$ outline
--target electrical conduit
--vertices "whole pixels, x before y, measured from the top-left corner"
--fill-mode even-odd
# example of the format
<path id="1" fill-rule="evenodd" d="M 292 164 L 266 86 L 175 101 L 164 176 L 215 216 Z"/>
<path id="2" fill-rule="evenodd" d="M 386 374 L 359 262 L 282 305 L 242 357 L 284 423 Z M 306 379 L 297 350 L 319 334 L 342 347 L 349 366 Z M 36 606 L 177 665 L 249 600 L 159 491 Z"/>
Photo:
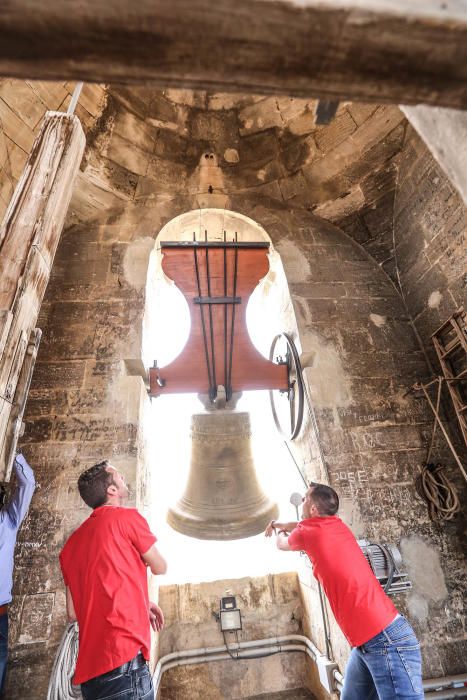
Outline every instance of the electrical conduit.
<path id="1" fill-rule="evenodd" d="M 240 660 L 245 659 L 260 658 L 282 652 L 300 652 L 305 653 L 314 661 L 324 656 L 307 637 L 300 635 L 286 635 L 284 636 L 234 643 L 229 647 L 230 655 L 227 651 L 225 645 L 214 647 L 207 647 L 175 652 L 166 655 L 158 661 L 153 676 L 155 696 L 157 696 L 162 676 L 164 672 L 178 666 L 189 665 L 213 661 L 230 660 L 232 652 Z M 467 674 L 424 680 L 423 685 L 426 700 L 449 700 L 462 697 L 467 697 L 467 687 L 452 687 L 462 683 L 467 684 Z M 336 692 L 341 693 L 344 677 L 337 669 L 332 673 L 335 681 Z"/>

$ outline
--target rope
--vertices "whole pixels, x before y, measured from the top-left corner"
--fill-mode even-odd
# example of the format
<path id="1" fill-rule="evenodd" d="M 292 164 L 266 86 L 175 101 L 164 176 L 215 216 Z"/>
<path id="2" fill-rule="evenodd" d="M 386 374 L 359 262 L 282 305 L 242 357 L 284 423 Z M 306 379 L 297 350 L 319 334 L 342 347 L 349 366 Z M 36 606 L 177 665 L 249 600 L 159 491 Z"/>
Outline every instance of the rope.
<path id="1" fill-rule="evenodd" d="M 438 387 L 436 404 L 435 415 L 430 444 L 427 455 L 426 460 L 427 465 L 430 461 L 431 455 L 434 443 L 435 436 L 438 425 L 441 395 L 442 383 L 442 377 L 438 376 L 437 380 L 438 382 Z"/>
<path id="2" fill-rule="evenodd" d="M 71 623 L 67 627 L 63 635 L 55 657 L 49 684 L 47 696 L 47 700 L 74 700 L 82 698 L 79 686 L 72 686 L 72 678 L 74 674 L 78 652 L 79 638 L 78 627 L 77 623 Z"/>
<path id="3" fill-rule="evenodd" d="M 320 438 L 319 431 L 313 406 L 308 391 L 299 356 L 292 338 L 286 334 L 284 334 L 290 344 L 291 350 L 296 357 L 296 364 L 297 382 L 302 386 L 305 401 L 307 405 L 312 431 L 314 432 L 316 442 L 319 452 L 322 472 L 330 485 L 330 476 Z M 317 579 L 318 590 L 323 623 L 326 650 L 326 654 L 331 660 L 334 658 L 332 649 L 329 618 L 326 603 L 325 594 L 319 581 Z M 309 485 L 300 469 L 286 440 L 283 440 L 293 461 L 307 489 Z"/>
<path id="4" fill-rule="evenodd" d="M 422 390 L 429 405 L 435 417 L 436 424 L 439 426 L 450 448 L 455 460 L 459 467 L 466 481 L 467 481 L 467 473 L 465 470 L 453 444 L 443 424 L 439 415 L 439 405 L 437 409 L 433 404 L 426 388 L 431 385 L 433 382 L 428 385 L 424 385 L 421 383 L 417 383 L 412 387 L 416 390 Z M 438 377 L 439 386 L 445 377 Z M 432 443 L 434 438 L 432 434 Z"/>
<path id="5" fill-rule="evenodd" d="M 438 377 L 438 387 L 436 403 L 436 407 L 432 407 L 434 414 L 434 421 L 430 443 L 426 459 L 415 482 L 416 489 L 421 498 L 426 502 L 431 520 L 435 522 L 452 519 L 460 510 L 460 502 L 455 488 L 444 472 L 445 467 L 442 463 L 435 464 L 430 462 L 437 428 L 440 423 L 439 415 L 443 377 Z"/>
<path id="6" fill-rule="evenodd" d="M 422 466 L 420 473 L 416 480 L 415 485 L 418 493 L 423 500 L 427 503 L 430 519 L 435 522 L 446 520 L 452 520 L 456 514 L 460 511 L 460 501 L 456 489 L 444 472 L 445 465 L 439 463 L 437 464 L 429 463 Z"/>

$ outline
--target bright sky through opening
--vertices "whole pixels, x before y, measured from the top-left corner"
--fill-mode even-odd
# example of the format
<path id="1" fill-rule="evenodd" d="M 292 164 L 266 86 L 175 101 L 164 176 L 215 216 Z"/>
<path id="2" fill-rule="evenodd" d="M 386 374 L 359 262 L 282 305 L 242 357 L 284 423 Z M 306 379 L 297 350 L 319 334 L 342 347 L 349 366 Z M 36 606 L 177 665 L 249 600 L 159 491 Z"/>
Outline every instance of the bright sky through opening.
<path id="1" fill-rule="evenodd" d="M 150 450 L 153 502 L 151 523 L 159 541 L 159 546 L 169 563 L 169 568 L 162 584 L 205 581 L 248 576 L 258 576 L 281 571 L 295 570 L 298 565 L 296 553 L 280 552 L 276 548 L 274 539 L 266 539 L 263 534 L 245 539 L 228 541 L 200 540 L 186 536 L 174 531 L 166 522 L 166 512 L 182 495 L 188 473 L 190 453 L 189 427 L 191 413 L 202 412 L 203 407 L 195 395 L 173 395 L 160 397 L 152 401 L 150 419 L 154 427 L 151 435 L 153 444 Z M 274 425 L 271 417 L 267 392 L 248 392 L 239 400 L 238 409 L 250 411 L 253 437 L 252 446 L 259 481 L 267 495 L 278 503 L 281 519 L 296 520 L 296 509 L 289 501 L 292 492 L 304 493 L 303 482 Z"/>
<path id="2" fill-rule="evenodd" d="M 298 554 L 277 551 L 274 539 L 266 539 L 263 534 L 245 539 L 228 541 L 198 540 L 175 532 L 166 522 L 167 509 L 182 496 L 188 473 L 190 457 L 190 444 L 189 435 L 191 414 L 205 410 L 196 395 L 165 395 L 153 400 L 147 418 L 146 431 L 153 497 L 151 523 L 158 538 L 160 548 L 169 561 L 169 570 L 162 583 L 199 582 L 227 578 L 264 575 L 270 573 L 298 569 Z M 252 431 L 252 446 L 258 478 L 265 493 L 278 504 L 281 520 L 296 520 L 296 509 L 290 502 L 290 495 L 295 492 L 304 493 L 304 484 L 273 422 L 268 392 L 244 392 L 236 409 L 250 412 Z M 150 349 L 158 352 L 152 357 L 162 367 L 175 359 L 188 339 L 190 321 L 187 304 L 180 292 L 165 276 L 158 274 L 153 281 L 157 306 L 153 308 L 151 322 L 147 330 Z M 278 327 L 277 307 L 282 291 L 277 284 L 258 285 L 249 303 L 247 315 L 248 328 L 255 345 L 265 356 Z"/>

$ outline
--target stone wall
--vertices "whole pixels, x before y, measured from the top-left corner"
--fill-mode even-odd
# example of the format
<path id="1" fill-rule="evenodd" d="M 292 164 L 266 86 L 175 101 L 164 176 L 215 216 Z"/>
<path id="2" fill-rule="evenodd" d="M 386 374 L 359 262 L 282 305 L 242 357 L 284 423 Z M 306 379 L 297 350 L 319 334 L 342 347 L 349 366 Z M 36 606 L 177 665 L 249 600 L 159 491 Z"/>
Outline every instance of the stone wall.
<path id="1" fill-rule="evenodd" d="M 234 594 L 242 616 L 242 629 L 238 634 L 239 641 L 256 640 L 290 634 L 302 634 L 302 611 L 297 574 L 277 574 L 253 579 L 222 580 L 209 583 L 163 586 L 160 590 L 160 603 L 166 617 L 166 626 L 160 637 L 160 655 L 197 648 L 222 646 L 224 642 L 220 626 L 214 617 L 219 611 L 220 597 Z M 172 700 L 201 697 L 211 700 L 235 700 L 262 693 L 269 695 L 277 692 L 306 686 L 306 667 L 313 663 L 304 653 L 283 653 L 268 658 L 245 661 L 219 661 L 175 668 L 163 674 L 160 697 Z M 227 643 L 234 644 L 236 640 L 235 633 L 226 633 Z"/>
<path id="2" fill-rule="evenodd" d="M 447 537 L 431 524 L 412 484 L 417 465 L 423 458 L 430 419 L 425 408 L 403 393 L 426 368 L 396 290 L 374 262 L 340 231 L 303 211 L 266 207 L 264 198 L 236 198 L 231 202 L 234 209 L 254 217 L 271 236 L 282 258 L 296 311 L 302 349 L 314 358 L 307 372 L 330 480 L 343 496 L 343 513 L 357 535 L 392 542 L 405 539 L 409 553 L 407 567 L 416 587 L 408 612 L 423 641 L 427 675 L 440 675 L 461 670 L 457 643 L 451 643 L 454 629 L 458 640 L 462 617 L 458 605 L 462 585 L 460 544 L 453 526 Z M 96 459 L 109 455 L 135 486 L 138 480 L 138 418 L 140 379 L 125 376 L 123 359 L 137 355 L 143 307 L 142 289 L 129 284 L 125 273 L 133 252 L 142 256 L 137 234 L 148 232 L 151 222 L 143 208 L 139 210 L 140 224 L 127 228 L 129 208 L 110 214 L 111 223 L 67 229 L 57 255 L 55 273 L 41 317 L 44 337 L 28 407 L 25 451 L 38 469 L 40 487 L 26 528 L 21 533 L 16 573 L 12 683 L 21 670 L 28 676 L 40 661 L 45 680 L 63 623 L 63 590 L 55 557 L 68 533 L 86 516 L 86 510 L 79 507 L 74 484 L 79 472 Z M 25 638 L 19 616 L 38 592 L 46 594 L 48 628 L 35 627 L 37 637 Z M 314 641 L 324 650 L 316 592 L 306 588 Z M 428 554 L 437 562 L 440 585 L 433 592 L 424 577 L 414 575 Z M 310 476 L 322 478 L 322 469 L 316 451 L 296 454 Z M 348 647 L 334 624 L 332 650 L 343 667 Z M 301 575 L 304 583 L 313 586 L 309 570 Z M 177 202 L 172 213 L 177 213 L 189 203 Z M 88 261 L 84 266 L 68 264 L 75 258 Z M 423 611 L 419 620 L 411 614 L 411 609 Z M 433 638 L 444 639 L 445 645 L 433 645 Z M 407 600 L 397 601 L 406 611 Z"/>
<path id="3" fill-rule="evenodd" d="M 413 128 L 409 128 L 401 156 L 394 210 L 394 236 L 400 285 L 405 302 L 424 347 L 436 372 L 440 369 L 431 336 L 457 308 L 467 305 L 467 210 L 459 194 L 447 178 Z"/>
<path id="4" fill-rule="evenodd" d="M 322 218 L 330 214 L 316 206 L 345 200 L 349 164 L 370 179 L 375 165 L 396 158 L 404 134 L 397 108 L 369 109 L 360 105 L 343 106 L 327 146 L 325 129 L 316 134 L 305 103 L 291 100 L 275 104 L 243 98 L 115 88 L 108 92 L 88 137 L 88 149 L 70 209 L 67 228 L 62 237 L 39 323 L 44 333 L 27 409 L 24 451 L 37 471 L 39 486 L 19 540 L 11 631 L 12 657 L 8 696 L 15 700 L 28 688 L 32 700 L 43 699 L 55 649 L 64 626 L 64 593 L 56 557 L 69 532 L 88 515 L 79 502 L 75 486 L 77 474 L 96 460 L 108 456 L 126 474 L 139 504 L 144 506 L 145 467 L 140 429 L 144 393 L 141 379 L 127 375 L 125 360 L 141 357 L 144 292 L 149 254 L 160 228 L 175 216 L 199 207 L 225 207 L 250 217 L 265 228 L 281 256 L 291 292 L 324 459 L 309 428 L 293 451 L 309 476 L 328 480 L 343 496 L 343 514 L 357 535 L 385 542 L 401 542 L 414 588 L 410 597 L 395 601 L 413 622 L 422 641 L 426 677 L 462 672 L 464 625 L 461 605 L 464 576 L 460 527 L 455 523 L 441 529 L 432 525 L 412 483 L 425 453 L 432 422 L 427 407 L 405 393 L 413 382 L 429 373 L 398 290 L 381 268 L 383 257 L 371 257 L 369 241 L 355 239 Z M 309 569 L 300 571 L 310 631 L 316 644 L 324 650 L 319 604 Z M 332 651 L 342 668 L 350 648 L 332 622 Z M 352 179 L 353 216 L 364 216 L 365 201 Z M 424 574 L 424 562 L 431 561 L 430 578 Z"/>
<path id="5" fill-rule="evenodd" d="M 325 465 L 299 448 L 295 453 L 312 479 L 323 478 L 323 470 L 342 497 L 342 513 L 356 535 L 378 542 L 396 542 L 407 553 L 405 567 L 415 586 L 410 595 L 397 597 L 395 602 L 412 621 L 423 645 L 426 676 L 444 675 L 454 669 L 462 670 L 463 619 L 459 601 L 464 565 L 461 541 L 454 523 L 443 532 L 431 523 L 414 487 L 414 478 L 426 454 L 426 447 L 431 428 L 431 415 L 426 406 L 406 393 L 408 387 L 427 371 L 425 361 L 398 293 L 388 278 L 360 247 L 335 228 L 299 211 L 289 212 L 282 217 L 276 212 L 263 212 L 253 205 L 249 213 L 266 228 L 281 254 L 296 312 L 302 350 L 313 359 L 305 371 L 316 416 Z M 317 622 L 320 618 L 316 590 L 308 570 L 302 577 L 312 613 L 312 636 L 324 650 L 323 633 Z M 334 655 L 343 668 L 349 647 L 332 622 L 332 646 Z M 433 579 L 419 574 L 428 556 L 435 562 L 439 585 L 432 588 Z M 291 235 L 276 236 L 278 220 L 283 227 L 286 218 Z"/>

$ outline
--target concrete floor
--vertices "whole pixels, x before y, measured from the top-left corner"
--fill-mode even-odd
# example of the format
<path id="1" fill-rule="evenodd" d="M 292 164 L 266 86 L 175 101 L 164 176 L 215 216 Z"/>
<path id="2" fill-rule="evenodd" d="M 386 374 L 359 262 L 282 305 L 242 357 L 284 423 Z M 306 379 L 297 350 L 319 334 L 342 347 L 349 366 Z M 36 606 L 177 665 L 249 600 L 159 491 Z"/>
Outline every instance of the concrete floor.
<path id="1" fill-rule="evenodd" d="M 315 696 L 310 693 L 310 691 L 304 688 L 296 688 L 298 689 L 288 690 L 272 694 L 269 693 L 265 694 L 250 696 L 248 698 L 244 698 L 244 700 L 315 700 Z"/>

